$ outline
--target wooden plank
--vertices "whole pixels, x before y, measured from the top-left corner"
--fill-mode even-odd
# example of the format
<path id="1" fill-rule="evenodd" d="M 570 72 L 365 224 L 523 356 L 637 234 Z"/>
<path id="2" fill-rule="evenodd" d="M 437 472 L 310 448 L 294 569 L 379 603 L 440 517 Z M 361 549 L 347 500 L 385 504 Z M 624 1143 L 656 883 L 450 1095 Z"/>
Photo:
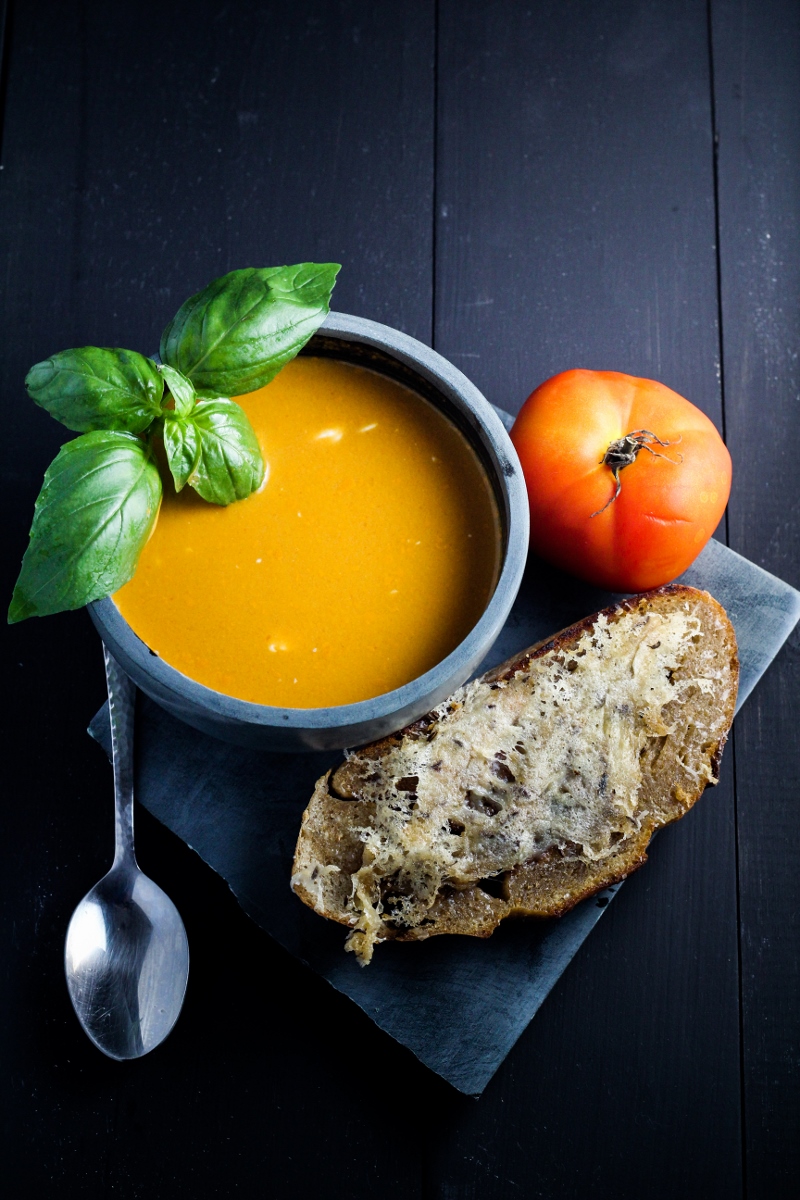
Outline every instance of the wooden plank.
<path id="1" fill-rule="evenodd" d="M 34 0 L 14 7 L 1 196 L 4 325 L 2 483 L 9 554 L 4 559 L 4 595 L 10 592 L 43 470 L 65 435 L 25 394 L 21 383 L 29 364 L 63 346 L 96 343 L 155 349 L 161 329 L 183 298 L 233 266 L 321 258 L 344 262 L 335 305 L 431 337 L 434 9 L 430 1 L 378 7 L 368 1 L 278 4 L 178 2 L 58 5 Z M 76 1026 L 63 984 L 62 939 L 72 907 L 107 867 L 112 834 L 110 771 L 83 731 L 103 695 L 99 645 L 83 613 L 15 626 L 4 642 L 13 705 L 7 714 L 6 861 L 3 959 L 8 1003 L 2 1034 L 8 1093 L 5 1174 L 15 1196 L 200 1195 L 303 1194 L 331 1178 L 353 1195 L 420 1196 L 422 1168 L 395 1131 L 396 1113 L 412 1106 L 411 1082 L 422 1079 L 434 1102 L 445 1089 L 352 1006 L 266 939 L 240 912 L 225 886 L 171 835 L 140 813 L 138 844 L 142 864 L 175 899 L 187 922 L 193 959 L 187 1003 L 175 1032 L 163 1048 L 141 1063 L 121 1066 L 101 1058 Z"/>
<path id="2" fill-rule="evenodd" d="M 721 423 L 718 353 L 713 154 L 706 5 L 695 1 L 644 6 L 620 1 L 531 5 L 442 2 L 440 21 L 436 342 L 496 403 L 514 411 L 535 385 L 556 371 L 576 366 L 615 369 L 658 378 L 686 395 Z M 454 1198 L 537 1195 L 734 1197 L 741 1194 L 736 892 L 732 762 L 727 758 L 721 785 L 679 825 L 659 836 L 645 870 L 628 882 L 477 1106 L 462 1113 L 435 1153 L 436 1196 Z"/>
<path id="3" fill-rule="evenodd" d="M 729 517 L 732 546 L 797 587 L 800 583 L 800 542 L 797 463 L 800 452 L 800 315 L 800 11 L 795 3 L 767 0 L 756 6 L 737 0 L 715 0 L 712 6 L 719 187 L 721 284 L 727 433 L 736 471 Z M 800 639 L 796 632 L 737 723 L 736 774 L 739 836 L 745 1132 L 747 1195 L 754 1200 L 795 1195 L 800 1167 L 800 963 L 797 952 L 800 929 L 800 852 L 796 835 L 800 754 L 796 730 L 796 702 L 800 677 Z"/>

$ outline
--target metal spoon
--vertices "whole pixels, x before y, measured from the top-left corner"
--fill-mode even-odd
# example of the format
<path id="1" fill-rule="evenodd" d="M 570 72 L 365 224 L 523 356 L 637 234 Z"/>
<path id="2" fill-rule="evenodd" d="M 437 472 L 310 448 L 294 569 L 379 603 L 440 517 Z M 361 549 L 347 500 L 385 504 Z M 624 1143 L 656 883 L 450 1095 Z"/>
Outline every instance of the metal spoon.
<path id="1" fill-rule="evenodd" d="M 109 1057 L 119 1060 L 141 1057 L 163 1041 L 171 1030 L 181 1010 L 188 976 L 189 957 L 186 933 L 178 911 L 163 891 L 139 869 L 134 852 L 133 825 L 133 737 L 135 686 L 105 648 L 115 790 L 115 856 L 111 869 L 88 893 L 75 910 L 66 935 L 65 968 L 70 998 L 80 1023 L 93 1043 Z"/>

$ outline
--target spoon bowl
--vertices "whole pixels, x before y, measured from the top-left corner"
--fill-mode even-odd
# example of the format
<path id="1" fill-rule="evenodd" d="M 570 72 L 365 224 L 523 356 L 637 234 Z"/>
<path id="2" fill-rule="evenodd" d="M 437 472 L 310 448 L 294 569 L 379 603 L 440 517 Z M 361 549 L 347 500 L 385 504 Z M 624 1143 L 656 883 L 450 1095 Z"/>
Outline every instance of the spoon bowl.
<path id="1" fill-rule="evenodd" d="M 65 971 L 69 994 L 79 1021 L 90 1040 L 107 1056 L 119 1060 L 137 1058 L 147 1053 L 167 1037 L 180 1013 L 187 983 L 189 963 L 188 940 L 180 915 L 171 900 L 137 865 L 133 845 L 133 735 L 135 687 L 105 649 L 114 770 L 116 827 L 115 856 L 111 870 L 87 893 L 74 912 L 68 928 L 65 947 Z"/>
<path id="2" fill-rule="evenodd" d="M 120 1060 L 139 1057 L 157 1046 L 169 1034 L 182 1008 L 188 973 L 188 944 L 184 926 L 175 906 L 161 889 L 139 869 L 133 874 L 115 867 L 91 889 L 75 910 L 68 928 L 65 951 L 65 967 L 70 997 L 80 1023 L 93 1043 L 108 1056 Z"/>

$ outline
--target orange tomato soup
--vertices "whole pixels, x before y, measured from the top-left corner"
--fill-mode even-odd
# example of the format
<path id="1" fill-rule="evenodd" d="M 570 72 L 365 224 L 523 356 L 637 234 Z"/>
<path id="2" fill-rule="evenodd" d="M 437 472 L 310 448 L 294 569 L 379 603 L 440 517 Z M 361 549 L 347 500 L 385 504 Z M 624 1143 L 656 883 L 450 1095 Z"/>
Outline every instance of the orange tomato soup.
<path id="1" fill-rule="evenodd" d="M 411 390 L 371 370 L 330 359 L 307 356 L 292 360 L 268 386 L 239 399 L 256 430 L 267 466 L 267 481 L 257 494 L 224 508 L 204 502 L 187 486 L 178 496 L 167 486 L 155 532 L 142 553 L 135 577 L 114 596 L 120 611 L 142 640 L 171 666 L 213 689 L 248 701 L 284 707 L 311 708 L 357 702 L 397 688 L 431 668 L 457 646 L 479 619 L 494 589 L 499 573 L 501 540 L 498 513 L 488 480 L 468 442 L 440 412 Z"/>

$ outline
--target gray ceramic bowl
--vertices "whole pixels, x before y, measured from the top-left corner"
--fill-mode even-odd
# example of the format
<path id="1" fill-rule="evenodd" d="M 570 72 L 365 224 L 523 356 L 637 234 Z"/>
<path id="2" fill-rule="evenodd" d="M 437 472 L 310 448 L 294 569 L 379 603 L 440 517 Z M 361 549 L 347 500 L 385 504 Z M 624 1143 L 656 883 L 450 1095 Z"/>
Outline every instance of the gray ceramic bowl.
<path id="1" fill-rule="evenodd" d="M 470 381 L 439 354 L 397 330 L 350 315 L 332 313 L 301 353 L 329 356 L 367 366 L 408 385 L 443 411 L 459 428 L 477 452 L 493 485 L 501 517 L 503 545 L 501 575 L 494 593 L 478 623 L 456 649 L 431 670 L 401 688 L 363 702 L 319 709 L 284 709 L 238 700 L 210 689 L 178 672 L 148 649 L 128 625 L 110 597 L 89 605 L 90 614 L 106 645 L 139 687 L 167 711 L 199 730 L 235 744 L 276 751 L 334 750 L 378 739 L 421 716 L 469 678 L 491 647 L 507 619 L 521 582 L 528 545 L 529 514 L 527 496 L 519 461 L 506 431 L 493 409 Z"/>

